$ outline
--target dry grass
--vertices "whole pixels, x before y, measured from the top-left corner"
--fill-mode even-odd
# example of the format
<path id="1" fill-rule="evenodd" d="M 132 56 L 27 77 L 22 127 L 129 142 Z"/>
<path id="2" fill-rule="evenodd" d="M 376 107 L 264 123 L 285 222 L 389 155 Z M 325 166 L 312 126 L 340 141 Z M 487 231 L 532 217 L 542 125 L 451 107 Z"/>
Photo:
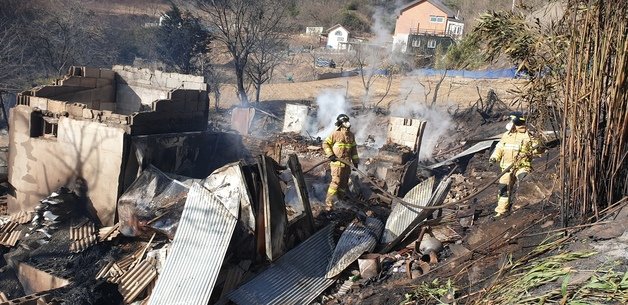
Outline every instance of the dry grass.
<path id="1" fill-rule="evenodd" d="M 313 101 L 319 95 L 327 90 L 337 90 L 345 95 L 357 106 L 364 93 L 364 88 L 358 75 L 354 77 L 340 78 L 306 82 L 292 83 L 281 83 L 269 84 L 262 86 L 261 101 L 280 100 L 290 101 L 303 100 Z M 501 99 L 507 103 L 511 102 L 516 96 L 509 92 L 522 82 L 510 79 L 484 80 L 479 80 L 460 78 L 446 78 L 441 86 L 437 103 L 441 105 L 466 107 L 476 102 L 478 98 L 476 86 L 479 87 L 484 99 L 489 89 L 493 89 Z M 434 78 L 423 78 L 406 76 L 404 77 L 396 77 L 393 81 L 390 92 L 379 106 L 383 107 L 403 100 L 425 102 L 425 95 L 419 81 L 433 89 L 438 79 Z M 235 86 L 226 84 L 222 89 L 221 105 L 226 108 L 238 104 Z M 386 86 L 386 77 L 379 77 L 372 86 L 370 104 L 375 104 L 384 95 Z M 430 102 L 433 94 L 428 94 L 427 98 Z"/>

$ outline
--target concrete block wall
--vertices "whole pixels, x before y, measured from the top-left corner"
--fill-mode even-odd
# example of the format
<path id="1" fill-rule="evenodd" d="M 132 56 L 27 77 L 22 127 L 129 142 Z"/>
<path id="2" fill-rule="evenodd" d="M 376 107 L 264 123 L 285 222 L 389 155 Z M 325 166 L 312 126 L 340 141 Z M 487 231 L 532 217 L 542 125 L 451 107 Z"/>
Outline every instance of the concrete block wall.
<path id="1" fill-rule="evenodd" d="M 95 212 L 104 225 L 113 225 L 117 198 L 120 192 L 119 179 L 124 160 L 125 141 L 129 138 L 122 124 L 117 125 L 87 120 L 77 120 L 70 117 L 60 117 L 58 121 L 58 134 L 56 138 L 42 137 L 32 137 L 30 133 L 33 117 L 33 108 L 22 105 L 11 108 L 11 128 L 9 132 L 9 161 L 11 165 L 8 174 L 9 183 L 15 188 L 15 192 L 9 196 L 7 209 L 11 212 L 22 210 L 31 210 L 39 201 L 61 186 L 69 186 L 75 178 L 82 177 L 86 182 L 91 205 L 89 209 Z M 79 109 L 88 110 L 79 105 L 69 104 L 68 109 L 75 114 Z"/>
<path id="2" fill-rule="evenodd" d="M 418 150 L 422 134 L 425 127 L 426 122 L 421 120 L 408 118 L 396 117 L 390 117 L 388 128 L 387 142 L 406 146 L 417 152 Z"/>
<path id="3" fill-rule="evenodd" d="M 59 106 L 54 109 L 49 109 L 43 105 L 43 101 L 39 100 L 30 101 L 35 97 L 44 98 L 61 102 L 76 103 L 86 104 L 88 108 L 99 109 L 101 103 L 115 103 L 115 86 L 114 77 L 115 73 L 111 70 L 85 67 L 71 67 L 69 73 L 63 78 L 55 81 L 53 85 L 36 87 L 21 94 L 18 104 L 27 105 L 55 112 L 63 107 Z"/>
<path id="4" fill-rule="evenodd" d="M 143 105 L 151 108 L 154 101 L 167 99 L 180 100 L 187 100 L 190 98 L 173 97 L 172 94 L 179 90 L 186 90 L 183 94 L 187 93 L 190 97 L 194 96 L 198 99 L 208 102 L 207 91 L 207 85 L 204 81 L 204 77 L 198 76 L 174 73 L 170 73 L 117 65 L 111 69 L 116 73 L 116 78 L 117 86 L 116 90 L 117 112 L 124 114 L 130 114 L 141 110 Z M 190 109 L 197 107 L 187 107 Z"/>
<path id="5" fill-rule="evenodd" d="M 306 127 L 308 115 L 309 108 L 305 105 L 291 104 L 286 104 L 285 112 L 284 121 L 282 132 L 292 132 L 301 133 Z"/>

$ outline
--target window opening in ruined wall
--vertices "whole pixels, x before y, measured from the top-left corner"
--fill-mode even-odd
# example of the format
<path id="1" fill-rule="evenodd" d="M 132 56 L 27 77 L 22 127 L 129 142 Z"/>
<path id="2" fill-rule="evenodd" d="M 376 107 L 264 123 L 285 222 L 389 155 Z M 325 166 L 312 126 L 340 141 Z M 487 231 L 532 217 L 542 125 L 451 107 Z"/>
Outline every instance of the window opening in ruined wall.
<path id="1" fill-rule="evenodd" d="M 33 112 L 31 115 L 30 133 L 30 137 L 37 138 L 35 137 L 52 138 L 56 138 L 58 135 L 58 118 L 45 116 L 39 112 Z"/>

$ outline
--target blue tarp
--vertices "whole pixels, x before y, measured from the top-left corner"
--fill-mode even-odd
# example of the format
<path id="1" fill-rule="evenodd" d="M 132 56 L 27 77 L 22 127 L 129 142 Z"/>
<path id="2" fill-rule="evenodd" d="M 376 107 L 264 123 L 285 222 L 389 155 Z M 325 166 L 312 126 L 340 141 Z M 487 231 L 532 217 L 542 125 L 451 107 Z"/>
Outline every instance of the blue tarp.
<path id="1" fill-rule="evenodd" d="M 473 71 L 469 70 L 447 70 L 446 72 L 448 77 L 460 77 L 478 79 L 517 78 L 521 76 L 517 74 L 515 67 L 508 69 L 484 70 Z M 442 76 L 445 72 L 445 70 L 427 69 L 419 69 L 414 72 L 421 76 Z"/>

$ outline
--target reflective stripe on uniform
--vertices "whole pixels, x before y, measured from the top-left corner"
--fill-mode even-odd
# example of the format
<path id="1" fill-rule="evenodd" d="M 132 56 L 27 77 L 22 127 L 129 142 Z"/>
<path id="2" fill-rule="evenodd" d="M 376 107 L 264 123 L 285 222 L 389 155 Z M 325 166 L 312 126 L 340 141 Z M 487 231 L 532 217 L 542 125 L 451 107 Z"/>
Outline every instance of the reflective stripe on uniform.
<path id="1" fill-rule="evenodd" d="M 326 143 L 330 145 L 334 144 L 334 143 L 331 137 L 327 137 L 325 140 Z"/>
<path id="2" fill-rule="evenodd" d="M 353 155 L 352 158 L 354 160 L 358 160 L 359 159 L 358 155 Z"/>
<path id="3" fill-rule="evenodd" d="M 339 161 L 332 161 L 331 163 L 330 161 L 330 166 L 339 167 L 343 167 L 347 166 L 343 163 Z"/>
<path id="4" fill-rule="evenodd" d="M 355 144 L 347 143 L 343 143 L 337 142 L 332 145 L 335 147 L 345 149 L 349 149 L 354 147 L 357 145 Z"/>
<path id="5" fill-rule="evenodd" d="M 344 190 L 342 189 L 334 188 L 330 186 L 328 189 L 327 194 L 329 196 L 337 194 L 337 193 L 342 194 L 344 193 Z"/>
<path id="6" fill-rule="evenodd" d="M 521 146 L 517 144 L 511 144 L 505 143 L 504 146 L 504 148 L 518 151 L 519 149 L 520 151 Z"/>

